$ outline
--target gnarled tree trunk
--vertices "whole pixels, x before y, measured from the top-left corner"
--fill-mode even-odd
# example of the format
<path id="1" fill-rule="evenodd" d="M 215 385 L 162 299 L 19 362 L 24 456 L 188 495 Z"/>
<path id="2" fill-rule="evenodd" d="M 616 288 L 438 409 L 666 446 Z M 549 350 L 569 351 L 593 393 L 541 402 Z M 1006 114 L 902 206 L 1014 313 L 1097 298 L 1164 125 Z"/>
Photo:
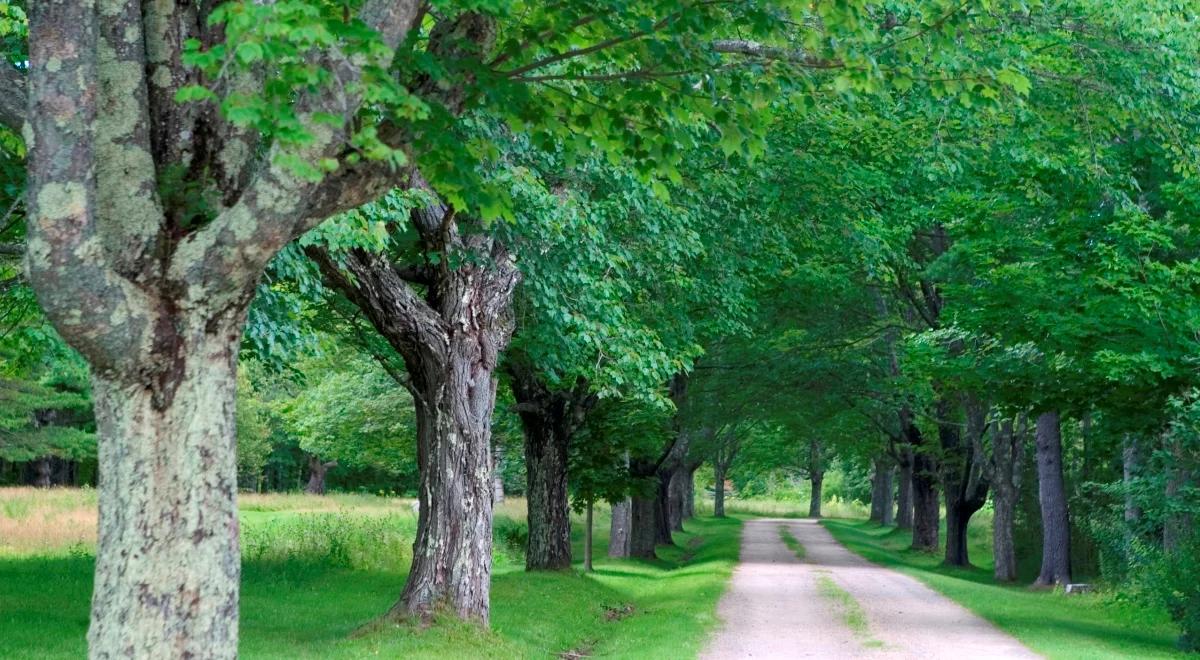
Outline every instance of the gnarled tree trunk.
<path id="1" fill-rule="evenodd" d="M 413 615 L 426 618 L 442 605 L 464 619 L 488 623 L 491 568 L 493 494 L 491 446 L 491 421 L 495 401 L 497 356 L 512 336 L 511 300 L 520 272 L 503 244 L 483 232 L 459 235 L 455 213 L 446 207 L 437 205 L 414 211 L 411 217 L 426 250 L 465 257 L 426 265 L 419 278 L 426 287 L 423 296 L 405 279 L 414 275 L 379 255 L 353 250 L 336 259 L 322 248 L 309 247 L 306 252 L 318 263 L 327 284 L 354 301 L 384 338 L 403 356 L 416 409 L 420 508 L 412 567 L 398 603 L 390 611 L 394 617 Z M 415 173 L 414 185 L 426 187 Z"/>
<path id="2" fill-rule="evenodd" d="M 690 519 L 695 517 L 695 472 L 700 466 L 700 462 L 693 462 L 684 479 L 683 498 L 683 511 L 682 516 L 685 520 Z"/>
<path id="3" fill-rule="evenodd" d="M 1039 501 L 1042 517 L 1043 539 L 1043 552 L 1041 569 L 1035 585 L 1045 586 L 1069 583 L 1071 578 L 1070 555 L 1070 527 L 1068 505 L 1063 472 L 1060 419 L 1057 410 L 1039 414 L 1036 424 L 1036 456 L 1039 485 Z"/>
<path id="4" fill-rule="evenodd" d="M 332 461 L 324 462 L 318 456 L 309 454 L 309 479 L 305 489 L 305 493 L 317 495 L 324 495 L 326 491 L 326 477 L 329 469 L 337 466 L 337 461 Z"/>

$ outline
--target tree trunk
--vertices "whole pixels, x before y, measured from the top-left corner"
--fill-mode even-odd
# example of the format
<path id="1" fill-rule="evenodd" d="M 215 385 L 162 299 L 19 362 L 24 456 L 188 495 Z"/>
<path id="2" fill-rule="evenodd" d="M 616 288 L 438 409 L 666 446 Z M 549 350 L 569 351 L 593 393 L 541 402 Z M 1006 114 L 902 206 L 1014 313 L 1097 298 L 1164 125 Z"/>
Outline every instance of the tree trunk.
<path id="1" fill-rule="evenodd" d="M 999 431 L 994 435 L 992 464 L 993 504 L 994 509 L 993 532 L 994 578 L 1001 582 L 1011 582 L 1017 580 L 1017 568 L 1013 528 L 1021 478 L 1021 468 L 1023 452 L 1023 434 L 1015 432 L 1012 419 L 1006 419 L 1001 423 Z"/>
<path id="2" fill-rule="evenodd" d="M 890 525 L 894 523 L 893 508 L 893 484 L 894 464 L 888 456 L 879 456 L 874 459 L 874 470 L 872 480 L 872 487 L 870 520 L 881 525 Z"/>
<path id="3" fill-rule="evenodd" d="M 683 502 L 683 519 L 691 519 L 695 517 L 695 472 L 700 467 L 700 463 L 693 463 L 686 473 L 684 481 Z"/>
<path id="4" fill-rule="evenodd" d="M 521 276 L 505 246 L 485 231 L 460 233 L 454 210 L 438 204 L 413 210 L 409 218 L 425 250 L 458 255 L 463 259 L 442 259 L 426 273 L 424 291 L 413 288 L 405 278 L 407 271 L 384 256 L 355 249 L 335 257 L 326 250 L 310 246 L 305 252 L 317 262 L 326 283 L 349 298 L 404 360 L 416 411 L 419 515 L 411 569 L 398 603 L 389 611 L 392 617 L 417 616 L 425 620 L 442 606 L 463 619 L 488 624 L 492 550 L 493 485 L 492 480 L 491 425 L 496 393 L 497 358 L 512 337 L 512 294 Z M 433 194 L 414 171 L 414 184 Z"/>
<path id="5" fill-rule="evenodd" d="M 670 472 L 668 488 L 668 522 L 671 531 L 682 532 L 686 506 L 685 502 L 687 489 L 686 483 L 689 479 L 692 471 L 686 464 Z"/>
<path id="6" fill-rule="evenodd" d="M 820 518 L 822 514 L 821 510 L 822 504 L 822 493 L 824 472 L 819 471 L 811 473 L 810 478 L 811 487 L 809 508 L 808 511 L 808 517 L 813 518 Z"/>
<path id="7" fill-rule="evenodd" d="M 1130 434 L 1125 434 L 1122 454 L 1123 464 L 1124 509 L 1124 518 L 1126 529 L 1126 546 L 1131 544 L 1142 517 L 1142 510 L 1138 503 L 1134 492 L 1135 482 L 1139 475 L 1141 467 L 1141 452 L 1137 438 Z"/>
<path id="8" fill-rule="evenodd" d="M 719 518 L 725 517 L 725 466 L 719 461 L 714 463 L 714 517 Z"/>
<path id="9" fill-rule="evenodd" d="M 658 505 L 655 495 L 648 496 L 642 495 L 631 498 L 629 557 L 651 559 L 656 558 L 656 517 L 658 510 Z"/>
<path id="10" fill-rule="evenodd" d="M 594 503 L 588 500 L 586 511 L 584 549 L 584 570 L 588 572 L 593 572 L 593 513 Z"/>
<path id="11" fill-rule="evenodd" d="M 35 470 L 35 477 L 33 485 L 38 488 L 49 488 L 53 485 L 52 478 L 53 467 L 52 462 L 52 457 L 45 456 L 35 460 L 34 464 Z"/>
<path id="12" fill-rule="evenodd" d="M 986 427 L 986 408 L 972 397 L 966 397 L 964 408 L 966 419 L 965 430 L 960 430 L 959 425 L 951 421 L 954 405 L 947 397 L 941 397 L 938 406 L 939 427 L 938 431 L 942 452 L 942 466 L 946 511 L 946 523 L 947 535 L 945 553 L 945 565 L 965 567 L 970 565 L 967 538 L 970 519 L 986 503 L 989 484 L 984 463 L 982 437 Z"/>
<path id="13" fill-rule="evenodd" d="M 411 570 L 398 603 L 391 610 L 392 616 L 417 616 L 427 620 L 441 605 L 449 608 L 461 618 L 488 624 L 492 557 L 492 499 L 490 433 L 497 381 L 480 353 L 482 347 L 469 335 L 457 334 L 451 342 L 449 364 L 411 364 L 417 425 L 419 481 L 418 496 L 419 506 L 418 523 Z"/>
<path id="14" fill-rule="evenodd" d="M 912 482 L 913 473 L 912 454 L 910 449 L 904 447 L 901 451 L 901 460 L 899 464 L 899 475 L 897 487 L 896 512 L 895 517 L 896 524 L 899 529 L 912 529 L 913 523 Z"/>
<path id="15" fill-rule="evenodd" d="M 1191 538 L 1194 532 L 1194 519 L 1185 502 L 1179 502 L 1181 495 L 1189 490 L 1192 484 L 1192 470 L 1180 439 L 1173 435 L 1167 437 L 1167 450 L 1170 454 L 1170 461 L 1167 467 L 1167 478 L 1164 495 L 1167 511 L 1163 527 L 1163 550 L 1168 553 L 1174 553 Z"/>
<path id="16" fill-rule="evenodd" d="M 493 494 L 493 504 L 494 506 L 505 501 L 505 496 L 503 474 L 503 455 L 499 443 L 493 442 L 492 451 Z"/>
<path id="17" fill-rule="evenodd" d="M 509 355 L 506 367 L 523 430 L 527 481 L 527 497 L 528 543 L 526 557 L 526 570 L 552 570 L 569 569 L 571 564 L 570 513 L 568 483 L 568 453 L 572 438 L 597 400 L 590 392 L 587 381 L 581 378 L 572 390 L 551 390 L 524 355 Z"/>
<path id="18" fill-rule="evenodd" d="M 336 461 L 323 462 L 318 456 L 309 454 L 309 479 L 304 492 L 315 495 L 324 495 L 326 491 L 326 476 L 329 469 L 337 465 Z"/>
<path id="19" fill-rule="evenodd" d="M 528 542 L 526 561 L 526 570 L 554 570 L 571 568 L 571 557 L 569 499 L 567 476 L 567 456 L 569 440 L 555 420 L 543 418 L 537 422 L 524 421 L 528 515 Z M 522 420 L 535 416 L 521 413 Z"/>
<path id="20" fill-rule="evenodd" d="M 913 508 L 913 536 L 912 549 L 931 552 L 937 550 L 939 538 L 939 520 L 940 516 L 938 490 L 938 471 L 936 461 L 923 445 L 924 438 L 912 418 L 911 412 L 906 409 L 901 412 L 901 426 L 904 431 L 906 443 L 912 448 L 912 462 L 911 493 Z"/>
<path id="21" fill-rule="evenodd" d="M 612 504 L 611 511 L 610 539 L 608 549 L 608 557 L 625 558 L 630 556 L 631 501 L 628 497 L 625 501 Z"/>
<path id="22" fill-rule="evenodd" d="M 670 498 L 669 489 L 674 469 L 660 470 L 657 476 L 657 488 L 654 500 L 655 545 L 674 545 L 670 521 L 669 502 Z"/>
<path id="23" fill-rule="evenodd" d="M 1039 485 L 1039 502 L 1041 511 L 1043 534 L 1043 552 L 1041 569 L 1035 585 L 1045 586 L 1069 583 L 1071 578 L 1070 561 L 1070 529 L 1068 505 L 1063 473 L 1060 419 L 1057 410 L 1040 414 L 1036 423 L 1036 454 Z"/>
<path id="24" fill-rule="evenodd" d="M 151 388 L 138 383 L 122 383 L 94 373 L 92 381 L 98 431 L 99 531 L 90 627 L 88 636 L 91 657 L 235 657 L 237 652 L 238 600 L 241 560 L 238 548 L 235 411 L 236 407 L 235 363 L 239 333 L 225 331 L 204 335 L 198 344 L 182 353 L 172 397 L 156 396 Z"/>

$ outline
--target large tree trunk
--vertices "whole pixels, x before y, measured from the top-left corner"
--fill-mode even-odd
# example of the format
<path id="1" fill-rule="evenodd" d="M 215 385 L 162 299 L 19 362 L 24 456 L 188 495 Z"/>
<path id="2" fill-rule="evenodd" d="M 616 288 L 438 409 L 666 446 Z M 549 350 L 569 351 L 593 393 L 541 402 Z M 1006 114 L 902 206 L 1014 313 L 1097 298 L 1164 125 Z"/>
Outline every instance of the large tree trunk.
<path id="1" fill-rule="evenodd" d="M 630 557 L 631 522 L 631 499 L 626 500 L 612 504 L 611 511 L 610 536 L 607 556 L 617 558 Z"/>
<path id="2" fill-rule="evenodd" d="M 496 382 L 480 344 L 469 335 L 459 334 L 449 344 L 449 364 L 409 364 L 412 373 L 417 423 L 419 482 L 419 515 L 411 569 L 399 600 L 390 612 L 394 617 L 417 616 L 425 620 L 443 605 L 464 619 L 488 623 L 492 552 L 492 499 L 490 437 Z"/>
<path id="3" fill-rule="evenodd" d="M 654 504 L 655 541 L 657 545 L 674 545 L 670 520 L 670 497 L 669 488 L 675 468 L 661 469 L 657 475 L 657 488 L 655 493 Z"/>
<path id="4" fill-rule="evenodd" d="M 420 510 L 411 571 L 400 598 L 390 615 L 428 617 L 443 606 L 462 618 L 488 624 L 491 568 L 493 496 L 491 445 L 491 423 L 495 400 L 497 357 L 512 337 L 512 293 L 520 275 L 506 246 L 484 231 L 460 234 L 454 210 L 437 204 L 412 211 L 410 218 L 426 250 L 458 255 L 463 259 L 443 259 L 423 270 L 424 292 L 410 286 L 408 270 L 379 255 L 354 249 L 336 258 L 323 249 L 310 247 L 305 250 L 318 264 L 327 284 L 352 300 L 404 360 L 415 405 L 417 423 Z M 414 172 L 414 184 L 431 192 Z"/>
<path id="5" fill-rule="evenodd" d="M 237 647 L 240 562 L 236 497 L 235 368 L 239 333 L 227 331 L 201 336 L 180 355 L 176 383 L 169 397 L 156 396 L 152 388 L 95 374 L 92 380 L 99 439 L 99 529 L 89 642 L 91 657 L 235 657 Z"/>
<path id="6" fill-rule="evenodd" d="M 895 519 L 898 529 L 911 529 L 913 524 L 912 480 L 913 474 L 912 452 L 910 448 L 905 447 L 900 450 L 899 473 L 897 487 L 896 510 Z"/>
<path id="7" fill-rule="evenodd" d="M 1001 582 L 1011 582 L 1017 580 L 1017 567 L 1013 529 L 1021 479 L 1022 460 L 1024 449 L 1024 431 L 1016 433 L 1012 419 L 1006 419 L 1001 423 L 999 431 L 994 435 L 992 465 L 993 505 L 994 509 L 993 528 L 994 578 Z"/>
<path id="8" fill-rule="evenodd" d="M 652 559 L 656 558 L 656 547 L 657 533 L 656 518 L 658 507 L 656 497 L 652 495 L 647 496 L 643 495 L 631 497 L 629 556 L 636 558 Z"/>
<path id="9" fill-rule="evenodd" d="M 506 365 L 523 430 L 527 481 L 527 501 L 528 539 L 526 570 L 548 570 L 569 569 L 571 562 L 570 516 L 568 482 L 568 455 L 571 439 L 597 400 L 589 391 L 588 383 L 581 379 L 571 391 L 551 391 L 534 369 L 519 356 L 511 357 Z"/>
<path id="10" fill-rule="evenodd" d="M 526 494 L 527 500 L 528 542 L 526 557 L 526 570 L 570 568 L 571 561 L 569 498 L 567 476 L 567 454 L 569 441 L 559 423 L 549 415 L 521 412 L 524 428 L 527 486 Z"/>
<path id="11" fill-rule="evenodd" d="M 986 503 L 989 484 L 985 469 L 982 438 L 986 428 L 985 407 L 971 397 L 967 398 L 964 408 L 966 415 L 965 431 L 960 431 L 958 425 L 950 421 L 953 405 L 949 400 L 943 397 L 938 406 L 939 426 L 938 430 L 942 453 L 942 465 L 946 510 L 946 533 L 945 564 L 960 567 L 970 566 L 967 540 L 970 518 Z"/>
<path id="12" fill-rule="evenodd" d="M 203 80 L 180 56 L 181 43 L 194 40 L 208 46 L 222 41 L 221 28 L 208 20 L 213 3 L 29 2 L 26 121 L 28 274 L 43 309 L 61 336 L 87 360 L 91 371 L 98 432 L 100 519 L 89 645 L 91 657 L 224 658 L 237 656 L 238 559 L 234 406 L 234 366 L 246 310 L 267 262 L 285 245 L 326 218 L 369 201 L 395 185 L 392 169 L 340 162 L 362 104 L 363 62 L 344 57 L 319 59 L 314 65 L 333 68 L 338 90 L 298 90 L 297 125 L 315 127 L 301 147 L 284 147 L 225 121 L 210 105 L 177 103 L 177 90 Z M 386 49 L 394 49 L 423 17 L 416 2 L 397 2 L 386 8 L 369 2 L 358 17 Z M 335 176 L 311 177 L 279 164 L 283 155 L 308 163 L 335 161 L 340 166 Z M 263 77 L 250 72 L 238 80 L 251 97 L 266 88 Z M 12 122 L 12 91 L 7 85 L 0 121 Z"/>
<path id="13" fill-rule="evenodd" d="M 1042 586 L 1069 583 L 1071 578 L 1070 559 L 1070 527 L 1068 505 L 1063 472 L 1060 420 L 1057 410 L 1040 414 L 1036 423 L 1036 452 L 1039 495 L 1043 533 L 1043 552 L 1041 569 L 1035 584 Z"/>
<path id="14" fill-rule="evenodd" d="M 907 445 L 912 448 L 912 461 L 911 494 L 913 506 L 913 534 L 912 549 L 931 552 L 937 550 L 939 538 L 939 521 L 940 515 L 938 491 L 938 470 L 936 461 L 927 448 L 922 446 L 924 438 L 913 420 L 911 411 L 904 409 L 901 413 L 901 425 Z"/>
<path id="15" fill-rule="evenodd" d="M 309 479 L 305 489 L 305 493 L 316 495 L 324 495 L 326 491 L 326 477 L 329 469 L 336 467 L 337 461 L 324 462 L 318 456 L 309 454 Z"/>
<path id="16" fill-rule="evenodd" d="M 668 490 L 668 522 L 670 530 L 682 532 L 685 508 L 686 481 L 690 472 L 686 465 L 673 470 L 669 479 Z"/>
<path id="17" fill-rule="evenodd" d="M 53 485 L 52 478 L 53 468 L 51 456 L 44 456 L 34 461 L 35 475 L 33 485 L 38 488 L 49 488 Z"/>

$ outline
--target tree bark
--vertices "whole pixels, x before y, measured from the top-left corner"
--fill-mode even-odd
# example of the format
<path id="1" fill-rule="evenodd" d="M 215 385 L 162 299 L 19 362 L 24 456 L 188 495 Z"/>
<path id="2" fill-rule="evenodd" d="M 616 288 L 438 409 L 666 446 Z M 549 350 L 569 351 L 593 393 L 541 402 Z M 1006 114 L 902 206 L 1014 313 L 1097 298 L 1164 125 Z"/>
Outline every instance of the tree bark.
<path id="1" fill-rule="evenodd" d="M 305 493 L 316 495 L 324 495 L 326 491 L 326 476 L 329 469 L 337 466 L 337 461 L 332 461 L 324 462 L 317 455 L 309 454 L 309 479 L 305 489 Z"/>
<path id="2" fill-rule="evenodd" d="M 228 331 L 201 337 L 180 364 L 182 373 L 170 403 L 160 400 L 145 386 L 93 375 L 93 393 L 99 437 L 99 531 L 88 652 L 94 657 L 234 657 L 236 652 L 240 566 L 236 496 L 235 367 L 239 335 Z"/>
<path id="3" fill-rule="evenodd" d="M 570 518 L 567 467 L 567 454 L 569 441 L 560 425 L 550 416 L 522 412 L 526 455 L 528 540 L 526 563 L 526 570 L 553 570 L 569 568 L 571 563 Z"/>
<path id="4" fill-rule="evenodd" d="M 695 518 L 695 473 L 701 464 L 697 462 L 693 462 L 684 479 L 683 500 L 683 515 L 684 520 Z"/>
<path id="5" fill-rule="evenodd" d="M 986 503 L 989 485 L 984 462 L 982 438 L 986 428 L 986 407 L 967 396 L 964 407 L 966 418 L 965 431 L 960 431 L 958 425 L 950 420 L 954 406 L 948 398 L 942 397 L 938 405 L 939 426 L 938 431 L 942 452 L 942 467 L 945 498 L 947 535 L 945 553 L 945 565 L 965 567 L 970 565 L 967 539 L 970 519 Z"/>
<path id="6" fill-rule="evenodd" d="M 725 517 L 725 466 L 722 462 L 718 461 L 714 463 L 714 517 L 719 518 Z"/>
<path id="7" fill-rule="evenodd" d="M 52 478 L 52 456 L 44 456 L 35 460 L 35 477 L 33 485 L 38 488 L 49 488 L 53 485 Z"/>
<path id="8" fill-rule="evenodd" d="M 657 487 L 654 499 L 654 518 L 655 540 L 656 545 L 673 545 L 672 528 L 670 524 L 670 513 L 669 509 L 670 499 L 669 488 L 675 468 L 660 469 L 657 475 Z"/>
<path id="9" fill-rule="evenodd" d="M 626 500 L 612 504 L 611 513 L 610 536 L 607 556 L 617 558 L 625 558 L 630 556 L 631 520 L 631 499 Z"/>
<path id="10" fill-rule="evenodd" d="M 683 465 L 671 472 L 668 487 L 668 522 L 671 531 L 683 532 L 683 522 L 687 505 L 685 501 L 687 490 L 687 483 L 693 470 L 687 465 Z"/>
<path id="11" fill-rule="evenodd" d="M 450 343 L 448 364 L 411 364 L 417 425 L 419 481 L 418 492 L 419 514 L 411 568 L 400 598 L 389 614 L 398 617 L 416 616 L 425 621 L 444 605 L 460 618 L 488 624 L 492 552 L 492 499 L 490 435 L 496 383 L 492 371 L 494 354 L 470 335 L 458 335 Z"/>
<path id="12" fill-rule="evenodd" d="M 1041 511 L 1043 534 L 1043 549 L 1041 569 L 1035 585 L 1044 586 L 1069 583 L 1071 579 L 1070 556 L 1070 524 L 1067 498 L 1063 473 L 1060 419 L 1057 410 L 1039 414 L 1036 424 L 1036 454 L 1039 485 L 1039 502 Z"/>
<path id="13" fill-rule="evenodd" d="M 1142 510 L 1137 501 L 1134 491 L 1135 482 L 1141 469 L 1141 451 L 1137 438 L 1128 433 L 1124 438 L 1122 455 L 1123 469 L 1124 503 L 1124 519 L 1129 537 L 1127 543 L 1132 542 L 1132 534 L 1142 518 Z"/>
<path id="14" fill-rule="evenodd" d="M 656 518 L 658 507 L 655 495 L 648 496 L 634 496 L 631 501 L 629 556 L 636 558 L 652 559 L 656 558 L 656 549 L 657 531 Z"/>
<path id="15" fill-rule="evenodd" d="M 523 430 L 526 465 L 528 538 L 526 570 L 554 570 L 569 569 L 571 564 L 570 517 L 568 482 L 568 453 L 572 438 L 597 400 L 585 379 L 580 379 L 571 391 L 551 391 L 534 368 L 519 356 L 510 356 L 506 365 Z"/>
<path id="16" fill-rule="evenodd" d="M 1012 582 L 1018 578 L 1013 530 L 1016 505 L 1019 497 L 1024 449 L 1024 431 L 1016 432 L 1012 419 L 1006 419 L 1001 423 L 999 431 L 994 435 L 992 465 L 993 505 L 994 509 L 993 532 L 994 578 L 1001 582 Z"/>

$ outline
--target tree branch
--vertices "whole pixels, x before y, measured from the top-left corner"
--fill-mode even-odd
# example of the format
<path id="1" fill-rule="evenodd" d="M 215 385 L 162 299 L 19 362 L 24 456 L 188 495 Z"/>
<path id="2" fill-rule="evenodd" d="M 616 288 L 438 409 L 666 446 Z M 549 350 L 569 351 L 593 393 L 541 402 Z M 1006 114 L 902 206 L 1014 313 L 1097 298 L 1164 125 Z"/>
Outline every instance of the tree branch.
<path id="1" fill-rule="evenodd" d="M 830 69 L 845 67 L 843 61 L 826 59 L 804 52 L 803 50 L 772 46 L 749 40 L 728 39 L 714 41 L 712 47 L 716 53 L 737 54 L 769 60 L 783 61 L 809 68 Z"/>
<path id="2" fill-rule="evenodd" d="M 0 63 L 0 125 L 16 133 L 21 134 L 27 111 L 27 103 L 24 72 L 6 63 Z"/>

